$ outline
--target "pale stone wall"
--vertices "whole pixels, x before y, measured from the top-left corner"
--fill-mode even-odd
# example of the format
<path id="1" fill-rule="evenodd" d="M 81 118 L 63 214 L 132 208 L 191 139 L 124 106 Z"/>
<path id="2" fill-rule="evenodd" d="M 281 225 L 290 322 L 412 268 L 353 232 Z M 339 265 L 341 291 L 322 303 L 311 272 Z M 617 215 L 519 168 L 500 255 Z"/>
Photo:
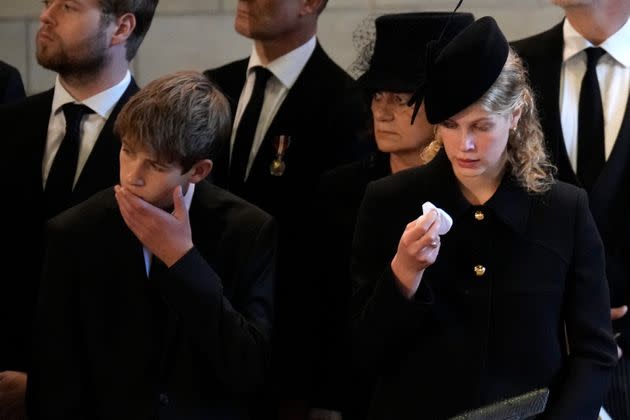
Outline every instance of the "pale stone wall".
<path id="1" fill-rule="evenodd" d="M 133 73 L 141 85 L 159 76 L 176 70 L 189 69 L 203 70 L 248 55 L 251 47 L 249 41 L 236 34 L 233 29 L 233 16 L 236 0 L 161 0 L 152 26 L 133 64 Z M 454 0 L 331 0 L 320 19 L 319 38 L 324 48 L 342 67 L 347 68 L 354 60 L 356 52 L 352 42 L 352 33 L 355 27 L 367 17 L 387 13 L 410 11 L 449 10 L 456 4 Z M 20 70 L 29 93 L 35 93 L 51 87 L 55 74 L 38 66 L 34 56 L 34 37 L 39 24 L 38 19 L 41 2 L 32 0 L 0 0 L 0 59 L 10 63 Z M 539 32 L 550 27 L 561 19 L 562 11 L 547 0 L 466 0 L 461 10 L 474 13 L 476 17 L 493 15 L 510 40 Z"/>

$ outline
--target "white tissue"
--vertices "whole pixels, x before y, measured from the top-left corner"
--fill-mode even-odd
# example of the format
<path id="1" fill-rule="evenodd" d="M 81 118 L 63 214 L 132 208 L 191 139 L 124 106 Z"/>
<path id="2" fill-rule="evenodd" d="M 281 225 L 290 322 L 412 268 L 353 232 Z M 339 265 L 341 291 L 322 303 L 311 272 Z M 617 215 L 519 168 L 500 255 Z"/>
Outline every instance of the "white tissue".
<path id="1" fill-rule="evenodd" d="M 438 211 L 438 214 L 440 218 L 440 227 L 438 231 L 438 235 L 444 235 L 449 231 L 452 226 L 453 222 L 452 218 L 446 212 L 440 208 L 438 208 L 432 203 L 427 201 L 422 205 L 423 215 L 429 212 L 434 209 Z"/>

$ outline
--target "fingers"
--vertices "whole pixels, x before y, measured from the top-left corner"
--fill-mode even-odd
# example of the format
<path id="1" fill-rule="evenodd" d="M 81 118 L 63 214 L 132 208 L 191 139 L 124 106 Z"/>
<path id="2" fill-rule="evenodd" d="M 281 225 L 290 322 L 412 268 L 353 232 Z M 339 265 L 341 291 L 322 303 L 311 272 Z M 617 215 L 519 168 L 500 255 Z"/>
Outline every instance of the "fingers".
<path id="1" fill-rule="evenodd" d="M 424 214 L 417 219 L 409 223 L 406 228 L 404 235 L 409 243 L 417 241 L 423 237 L 436 222 L 440 223 L 439 222 L 439 217 L 437 211 L 433 210 L 425 214 Z"/>
<path id="2" fill-rule="evenodd" d="M 154 232 L 161 230 L 160 219 L 171 215 L 158 209 L 126 189 L 125 187 L 115 186 L 115 195 L 121 215 L 126 225 L 143 244 L 147 247 L 147 238 Z"/>
<path id="3" fill-rule="evenodd" d="M 400 240 L 397 252 L 391 263 L 392 269 L 396 277 L 400 282 L 404 291 L 404 295 L 408 297 L 412 296 L 419 284 L 423 270 L 434 263 L 439 252 L 440 246 L 440 238 L 438 233 L 440 226 L 439 218 L 436 211 L 431 211 L 408 224 Z"/>
<path id="4" fill-rule="evenodd" d="M 411 222 L 407 227 L 401 238 L 400 244 L 402 247 L 400 250 L 423 265 L 434 261 L 440 246 L 440 238 L 439 234 L 440 222 L 436 211 L 432 211 Z"/>
<path id="5" fill-rule="evenodd" d="M 441 245 L 439 231 L 440 225 L 440 221 L 438 217 L 434 222 L 428 230 L 423 236 L 420 240 L 420 244 L 422 249 L 429 248 L 429 250 L 436 250 Z"/>
<path id="6" fill-rule="evenodd" d="M 136 218 L 132 217 L 133 212 L 135 211 L 133 202 L 132 200 L 136 197 L 132 197 L 130 193 L 125 189 L 117 185 L 115 188 L 115 197 L 117 201 L 121 214 L 125 222 L 131 229 L 135 231 L 139 228 Z"/>
<path id="7" fill-rule="evenodd" d="M 623 353 L 622 349 L 618 346 L 617 347 L 618 359 L 621 359 L 623 357 Z"/>
<path id="8" fill-rule="evenodd" d="M 611 318 L 613 321 L 621 318 L 626 315 L 628 309 L 627 305 L 624 305 L 620 307 L 611 308 Z"/>
<path id="9" fill-rule="evenodd" d="M 115 188 L 115 196 L 119 204 L 119 205 L 123 205 L 127 212 L 134 211 L 138 212 L 145 211 L 148 207 L 148 203 L 139 197 L 134 194 L 130 192 L 125 188 L 118 185 Z"/>
<path id="10" fill-rule="evenodd" d="M 182 188 L 179 184 L 173 191 L 173 199 L 174 209 L 173 214 L 176 218 L 180 220 L 188 215 L 186 210 Z"/>

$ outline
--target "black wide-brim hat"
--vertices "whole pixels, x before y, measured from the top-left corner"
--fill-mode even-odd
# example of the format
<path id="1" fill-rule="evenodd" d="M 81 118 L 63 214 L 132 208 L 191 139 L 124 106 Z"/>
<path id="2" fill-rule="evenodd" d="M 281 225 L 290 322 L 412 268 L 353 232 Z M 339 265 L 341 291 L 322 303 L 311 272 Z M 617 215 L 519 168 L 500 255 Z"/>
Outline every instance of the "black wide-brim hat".
<path id="1" fill-rule="evenodd" d="M 437 124 L 455 115 L 481 99 L 498 78 L 507 60 L 509 52 L 509 44 L 493 17 L 487 16 L 479 19 L 455 36 L 441 51 L 432 65 L 427 76 L 424 97 L 425 110 L 428 121 L 432 124 Z"/>
<path id="2" fill-rule="evenodd" d="M 375 20 L 376 38 L 373 52 L 368 70 L 356 80 L 360 87 L 370 92 L 379 91 L 406 92 L 414 92 L 423 81 L 426 68 L 426 45 L 431 41 L 437 39 L 444 29 L 442 46 L 474 21 L 472 13 L 431 12 L 419 12 L 382 15 Z M 445 29 L 446 22 L 451 19 Z"/>

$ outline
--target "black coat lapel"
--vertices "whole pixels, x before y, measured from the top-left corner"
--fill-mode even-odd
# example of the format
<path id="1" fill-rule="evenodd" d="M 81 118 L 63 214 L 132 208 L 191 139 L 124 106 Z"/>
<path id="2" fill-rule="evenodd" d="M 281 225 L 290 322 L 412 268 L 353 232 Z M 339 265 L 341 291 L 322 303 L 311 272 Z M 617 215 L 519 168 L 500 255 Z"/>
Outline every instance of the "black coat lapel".
<path id="1" fill-rule="evenodd" d="M 246 81 L 247 69 L 249 58 L 237 61 L 218 68 L 205 71 L 204 74 L 207 78 L 217 85 L 227 98 L 230 104 L 232 117 L 232 121 L 234 120 L 240 96 Z M 210 176 L 212 182 L 223 187 L 227 186 L 229 163 L 230 139 L 229 135 L 223 142 L 217 144 L 214 149 L 211 157 L 214 162 L 213 170 Z"/>
<path id="2" fill-rule="evenodd" d="M 21 172 L 23 171 L 28 174 L 29 191 L 38 192 L 43 195 L 42 178 L 42 164 L 46 146 L 46 142 L 52 104 L 54 88 L 40 94 L 30 97 L 24 102 L 20 104 L 15 115 L 16 120 L 12 123 L 16 125 L 16 130 L 10 130 L 15 139 L 8 139 L 14 144 L 18 144 L 18 149 L 16 155 L 27 159 L 26 167 L 21 168 Z"/>
<path id="3" fill-rule="evenodd" d="M 591 207 L 594 216 L 597 221 L 605 221 L 609 214 L 609 210 L 607 206 L 615 202 L 615 195 L 621 193 L 622 189 L 621 183 L 626 181 L 628 174 L 628 167 L 630 164 L 630 94 L 627 102 L 623 120 L 616 140 L 610 155 L 598 179 L 589 195 L 591 203 Z"/>
<path id="4" fill-rule="evenodd" d="M 77 203 L 86 199 L 96 192 L 107 187 L 116 184 L 119 178 L 119 160 L 120 140 L 113 130 L 115 120 L 124 105 L 139 89 L 133 78 L 131 82 L 117 103 L 102 129 L 92 151 L 89 156 L 77 181 L 73 194 L 73 201 Z"/>
<path id="5" fill-rule="evenodd" d="M 303 116 L 304 101 L 320 97 L 316 94 L 320 88 L 314 81 L 319 80 L 318 73 L 322 66 L 323 61 L 328 59 L 318 41 L 311 56 L 281 105 L 266 133 L 258 151 L 248 178 L 246 184 L 249 184 L 251 180 L 259 181 L 261 176 L 269 176 L 269 167 L 276 156 L 276 150 L 274 144 L 274 136 L 285 134 L 292 136 L 287 155 L 296 146 L 295 142 L 300 140 L 296 138 L 295 133 L 304 131 L 305 117 Z M 308 109 L 317 109 L 318 104 L 308 103 Z"/>
<path id="6" fill-rule="evenodd" d="M 577 180 L 569 159 L 564 140 L 562 128 L 559 102 L 563 52 L 564 45 L 563 36 L 563 21 L 548 31 L 544 33 L 540 40 L 540 56 L 531 57 L 530 74 L 531 81 L 535 81 L 534 88 L 538 101 L 542 127 L 545 134 L 547 147 L 558 167 L 558 175 L 560 179 L 576 184 Z"/>

